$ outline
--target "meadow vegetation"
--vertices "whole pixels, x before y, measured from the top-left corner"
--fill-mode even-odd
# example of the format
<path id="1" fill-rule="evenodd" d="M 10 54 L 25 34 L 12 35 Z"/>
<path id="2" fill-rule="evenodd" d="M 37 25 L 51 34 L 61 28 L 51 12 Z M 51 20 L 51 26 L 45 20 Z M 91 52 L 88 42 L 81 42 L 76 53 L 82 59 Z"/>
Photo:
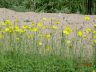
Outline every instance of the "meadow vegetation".
<path id="1" fill-rule="evenodd" d="M 33 21 L 32 20 L 31 24 L 27 24 L 28 22 L 29 21 L 24 21 L 27 23 L 22 25 L 19 24 L 19 20 L 17 20 L 13 22 L 10 20 L 5 20 L 0 23 L 0 72 L 95 72 L 96 70 L 96 21 L 94 18 L 94 23 L 93 27 L 88 28 L 84 29 L 76 27 L 72 28 L 69 23 L 67 26 L 66 26 L 61 23 L 58 19 L 49 18 L 43 18 L 40 22 L 36 23 Z M 90 21 L 90 17 L 84 17 L 85 23 L 89 21 Z M 46 21 L 50 21 L 50 25 L 46 25 Z M 88 52 L 89 49 L 89 54 Z"/>
<path id="2" fill-rule="evenodd" d="M 84 18 L 84 22 L 82 22 L 80 26 L 75 25 L 73 26 L 68 21 L 63 18 L 64 23 L 65 22 L 68 22 L 66 25 L 57 18 L 42 18 L 41 21 L 37 22 L 36 22 L 33 20 L 31 21 L 28 19 L 24 21 L 23 20 L 24 24 L 20 24 L 20 20 L 16 18 L 17 19 L 13 21 L 9 19 L 8 20 L 7 16 L 3 16 L 7 18 L 3 18 L 2 17 L 2 21 L 0 23 L 0 72 L 96 72 L 96 19 L 94 19 L 90 27 L 87 27 L 86 24 L 88 25 L 90 20 L 91 20 L 90 16 L 85 16 Z M 72 13 L 87 14 L 87 7 L 86 0 L 0 0 L 0 8 L 6 8 L 11 9 L 22 12 L 30 11 L 37 12 L 57 13 Z M 94 0 L 93 4 L 92 13 L 92 14 L 96 14 L 96 0 Z M 48 22 L 48 26 L 47 24 Z"/>

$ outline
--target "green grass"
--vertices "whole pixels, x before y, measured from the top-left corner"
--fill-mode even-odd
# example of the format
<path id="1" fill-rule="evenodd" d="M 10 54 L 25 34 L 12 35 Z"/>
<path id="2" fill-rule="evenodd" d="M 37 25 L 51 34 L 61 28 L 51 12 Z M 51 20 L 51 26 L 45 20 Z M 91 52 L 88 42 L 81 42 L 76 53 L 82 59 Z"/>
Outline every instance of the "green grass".
<path id="1" fill-rule="evenodd" d="M 73 60 L 71 59 L 70 61 L 70 59 L 59 56 L 51 55 L 53 56 L 45 56 L 37 55 L 29 54 L 25 54 L 17 53 L 8 51 L 2 55 L 0 53 L 0 72 L 82 72 L 80 71 L 87 72 L 85 71 L 89 72 L 93 72 L 91 71 L 95 68 L 93 67 L 80 67 L 76 66 L 79 64 L 73 59 Z"/>

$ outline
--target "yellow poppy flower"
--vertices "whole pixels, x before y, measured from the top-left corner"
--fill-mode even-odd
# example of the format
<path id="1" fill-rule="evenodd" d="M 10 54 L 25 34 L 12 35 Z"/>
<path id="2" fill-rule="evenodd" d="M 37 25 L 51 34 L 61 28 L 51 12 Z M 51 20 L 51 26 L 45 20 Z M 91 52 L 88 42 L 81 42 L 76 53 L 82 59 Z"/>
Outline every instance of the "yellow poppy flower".
<path id="1" fill-rule="evenodd" d="M 65 30 L 63 32 L 64 34 L 69 35 L 71 33 Z"/>
<path id="2" fill-rule="evenodd" d="M 5 32 L 9 32 L 10 29 L 9 28 L 5 28 Z"/>
<path id="3" fill-rule="evenodd" d="M 46 34 L 46 38 L 49 39 L 51 38 L 51 35 L 50 34 Z"/>
<path id="4" fill-rule="evenodd" d="M 26 31 L 22 29 L 16 29 L 15 31 L 19 33 L 24 33 Z"/>
<path id="5" fill-rule="evenodd" d="M 35 32 L 39 31 L 38 30 L 38 28 L 34 27 L 32 30 Z"/>
<path id="6" fill-rule="evenodd" d="M 43 45 L 42 41 L 39 41 L 39 44 L 40 46 Z"/>
<path id="7" fill-rule="evenodd" d="M 93 34 L 96 34 L 96 30 L 95 31 L 94 29 Z"/>
<path id="8" fill-rule="evenodd" d="M 4 26 L 7 24 L 5 22 L 1 22 L 1 25 Z"/>
<path id="9" fill-rule="evenodd" d="M 8 32 L 13 33 L 14 31 L 13 27 L 8 27 L 10 28 L 5 28 L 5 32 Z"/>
<path id="10" fill-rule="evenodd" d="M 6 20 L 5 23 L 9 25 L 12 25 L 12 22 L 10 20 Z"/>
<path id="11" fill-rule="evenodd" d="M 85 16 L 84 20 L 87 21 L 91 20 L 90 19 L 90 17 L 86 16 Z"/>
<path id="12" fill-rule="evenodd" d="M 9 32 L 12 33 L 14 32 L 14 28 L 15 27 L 11 26 L 8 28 L 10 29 Z"/>
<path id="13" fill-rule="evenodd" d="M 48 18 L 43 18 L 44 21 L 48 20 L 46 19 Z"/>
<path id="14" fill-rule="evenodd" d="M 23 28 L 26 29 L 30 29 L 31 27 L 27 25 L 24 25 Z"/>
<path id="15" fill-rule="evenodd" d="M 53 29 L 57 29 L 57 26 L 54 25 L 50 27 Z"/>
<path id="16" fill-rule="evenodd" d="M 79 31 L 78 34 L 78 36 L 83 36 L 83 31 Z"/>
<path id="17" fill-rule="evenodd" d="M 37 25 L 37 26 L 42 27 L 43 25 L 42 21 L 41 23 L 40 21 Z"/>
<path id="18" fill-rule="evenodd" d="M 89 33 L 93 30 L 91 28 L 87 28 L 86 31 L 86 33 Z"/>
<path id="19" fill-rule="evenodd" d="M 18 28 L 19 30 L 19 26 L 15 26 L 16 31 Z"/>
<path id="20" fill-rule="evenodd" d="M 63 33 L 67 35 L 68 35 L 72 32 L 72 28 L 71 30 L 70 26 L 68 26 L 64 29 L 66 30 L 63 30 Z"/>

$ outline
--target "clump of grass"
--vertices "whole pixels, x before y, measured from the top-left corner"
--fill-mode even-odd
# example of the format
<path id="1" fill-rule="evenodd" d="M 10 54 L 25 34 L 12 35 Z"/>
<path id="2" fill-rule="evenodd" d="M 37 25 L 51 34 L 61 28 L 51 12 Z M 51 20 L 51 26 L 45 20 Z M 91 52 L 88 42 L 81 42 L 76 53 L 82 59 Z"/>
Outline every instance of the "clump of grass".
<path id="1" fill-rule="evenodd" d="M 10 51 L 8 51 L 2 55 L 0 55 L 0 71 L 3 72 L 14 72 L 16 71 L 23 72 L 21 71 L 26 72 L 32 71 L 35 72 L 43 72 L 41 71 L 46 72 L 50 72 L 48 71 L 53 72 L 59 72 L 57 71 L 62 72 L 70 72 L 85 71 L 92 71 L 92 68 L 88 67 L 81 67 L 83 68 L 79 67 L 77 69 L 76 64 L 73 60 L 67 59 L 63 58 L 65 57 L 57 56 L 53 55 L 55 56 L 45 56 L 29 54 L 25 54 L 25 55 L 21 53 L 17 53 L 19 54 L 15 53 L 13 54 L 12 52 L 12 55 Z"/>

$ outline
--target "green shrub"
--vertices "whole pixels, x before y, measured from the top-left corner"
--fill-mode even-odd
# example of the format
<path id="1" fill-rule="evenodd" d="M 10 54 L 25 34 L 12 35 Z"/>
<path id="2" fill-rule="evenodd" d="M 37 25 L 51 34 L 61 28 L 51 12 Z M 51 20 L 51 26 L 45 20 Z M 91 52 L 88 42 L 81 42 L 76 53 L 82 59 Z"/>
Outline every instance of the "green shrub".
<path id="1" fill-rule="evenodd" d="M 51 13 L 55 12 L 70 13 L 78 13 L 78 12 L 83 14 L 87 14 L 87 8 L 86 4 L 87 6 L 86 0 L 0 0 L 0 7 L 2 7 L 14 9 L 18 11 L 20 11 L 20 9 L 23 9 L 21 11 L 28 11 L 43 12 L 50 12 Z M 96 14 L 96 8 L 95 10 L 96 6 L 96 1 L 95 3 L 96 0 L 94 0 L 92 11 L 94 11 L 91 13 Z"/>

